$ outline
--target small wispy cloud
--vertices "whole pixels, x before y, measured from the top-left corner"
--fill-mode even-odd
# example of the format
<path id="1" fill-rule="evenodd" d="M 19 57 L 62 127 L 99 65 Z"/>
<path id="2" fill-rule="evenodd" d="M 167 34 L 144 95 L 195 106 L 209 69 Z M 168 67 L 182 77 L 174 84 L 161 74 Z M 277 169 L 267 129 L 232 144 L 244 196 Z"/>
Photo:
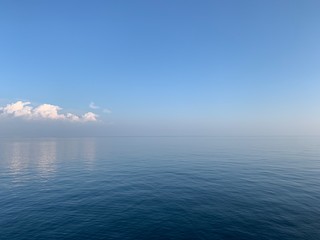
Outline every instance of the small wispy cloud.
<path id="1" fill-rule="evenodd" d="M 103 108 L 103 112 L 109 114 L 113 112 L 109 109 L 105 108 L 104 110 Z"/>
<path id="2" fill-rule="evenodd" d="M 89 105 L 90 108 L 93 109 L 98 109 L 101 107 L 97 106 L 94 102 L 91 102 Z"/>
<path id="3" fill-rule="evenodd" d="M 63 120 L 73 122 L 92 122 L 97 121 L 98 115 L 92 112 L 88 112 L 80 116 L 72 113 L 59 113 L 63 109 L 58 106 L 50 104 L 42 104 L 35 107 L 29 102 L 17 101 L 17 102 L 9 104 L 3 107 L 0 107 L 0 116 L 4 117 L 21 118 L 31 120 L 41 120 L 45 119 L 54 120 Z"/>
<path id="4" fill-rule="evenodd" d="M 98 106 L 92 101 L 91 103 L 90 101 L 89 108 L 94 109 L 100 109 L 103 111 L 101 112 L 106 113 L 109 114 L 113 112 L 111 110 L 107 108 L 101 109 L 102 107 Z"/>

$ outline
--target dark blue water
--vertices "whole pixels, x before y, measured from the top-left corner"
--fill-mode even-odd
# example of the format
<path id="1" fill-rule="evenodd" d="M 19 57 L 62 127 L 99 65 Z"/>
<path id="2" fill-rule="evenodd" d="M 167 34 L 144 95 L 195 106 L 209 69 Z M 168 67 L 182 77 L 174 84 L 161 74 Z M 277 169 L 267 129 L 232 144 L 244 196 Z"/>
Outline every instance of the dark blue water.
<path id="1" fill-rule="evenodd" d="M 257 239 L 261 240 L 270 239 L 292 240 L 297 239 L 320 240 L 320 138 L 164 138 L 137 138 L 122 138 L 37 139 L 0 139 L 0 240 L 45 239 L 151 239 L 231 239 L 244 240 Z"/>

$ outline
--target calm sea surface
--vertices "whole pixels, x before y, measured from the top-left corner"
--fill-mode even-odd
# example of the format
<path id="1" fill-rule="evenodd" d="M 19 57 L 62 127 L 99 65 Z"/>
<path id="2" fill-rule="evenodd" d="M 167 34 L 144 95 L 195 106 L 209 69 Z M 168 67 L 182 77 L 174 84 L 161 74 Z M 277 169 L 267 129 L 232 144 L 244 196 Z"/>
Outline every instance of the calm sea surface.
<path id="1" fill-rule="evenodd" d="M 320 240 L 320 138 L 260 138 L 140 137 L 102 138 L 0 139 L 0 240 L 33 239 L 37 240 L 66 239 L 146 239 L 150 240 L 167 239 L 211 239 L 260 240 L 269 239 L 292 240 L 299 239 Z"/>

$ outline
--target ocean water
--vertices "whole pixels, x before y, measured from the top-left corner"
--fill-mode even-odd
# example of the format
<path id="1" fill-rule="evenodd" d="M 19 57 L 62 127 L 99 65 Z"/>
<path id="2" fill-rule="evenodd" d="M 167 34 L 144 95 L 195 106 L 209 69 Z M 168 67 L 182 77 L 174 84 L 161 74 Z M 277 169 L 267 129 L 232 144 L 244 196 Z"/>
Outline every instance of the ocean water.
<path id="1" fill-rule="evenodd" d="M 0 240 L 99 239 L 146 239 L 150 240 L 167 239 L 226 239 L 245 240 L 256 239 L 260 240 L 269 239 L 293 240 L 297 239 L 320 240 L 320 138 L 255 138 L 173 137 L 110 137 L 108 138 L 74 138 L 0 139 Z"/>

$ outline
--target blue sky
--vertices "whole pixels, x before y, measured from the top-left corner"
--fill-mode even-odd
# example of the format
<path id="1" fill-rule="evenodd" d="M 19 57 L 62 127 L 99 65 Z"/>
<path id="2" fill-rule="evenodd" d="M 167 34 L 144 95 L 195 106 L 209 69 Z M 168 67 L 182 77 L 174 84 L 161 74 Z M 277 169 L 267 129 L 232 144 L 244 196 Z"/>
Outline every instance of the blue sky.
<path id="1" fill-rule="evenodd" d="M 151 133 L 163 132 L 161 125 L 166 124 L 168 133 L 175 129 L 181 129 L 177 133 L 188 133 L 191 127 L 195 135 L 199 126 L 203 127 L 199 134 L 218 127 L 222 124 L 227 128 L 229 124 L 244 122 L 248 125 L 254 123 L 262 127 L 267 122 L 275 125 L 279 122 L 296 121 L 310 129 L 318 127 L 320 118 L 320 26 L 320 1 L 275 0 L 271 1 L 91 1 L 59 1 L 0 1 L 0 27 L 1 31 L 0 46 L 0 102 L 2 106 L 20 100 L 29 101 L 36 105 L 46 103 L 59 106 L 65 111 L 81 115 L 89 111 L 96 113 L 102 121 L 118 125 L 119 134 L 131 133 L 130 128 L 137 128 L 134 134 L 145 134 L 144 129 L 149 127 Z M 98 109 L 89 109 L 91 101 L 102 108 Z M 105 108 L 110 109 L 112 113 L 102 113 Z"/>

